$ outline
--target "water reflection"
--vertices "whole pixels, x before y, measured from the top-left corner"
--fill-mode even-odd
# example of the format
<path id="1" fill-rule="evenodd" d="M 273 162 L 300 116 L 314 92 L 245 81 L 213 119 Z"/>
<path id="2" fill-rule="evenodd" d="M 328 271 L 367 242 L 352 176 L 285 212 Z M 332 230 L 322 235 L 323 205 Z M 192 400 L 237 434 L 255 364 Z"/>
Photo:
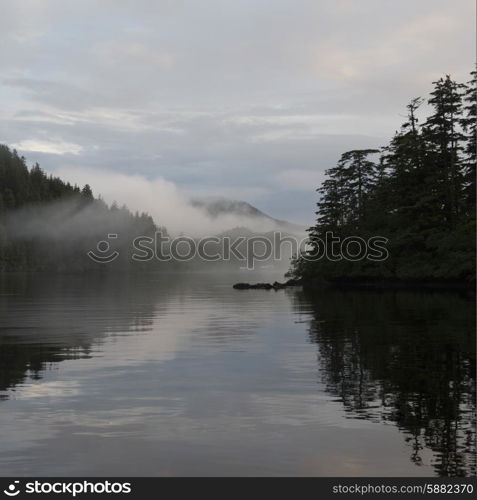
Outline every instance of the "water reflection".
<path id="1" fill-rule="evenodd" d="M 6 399 L 5 391 L 23 383 L 26 379 L 39 380 L 45 370 L 54 369 L 54 363 L 69 359 L 89 358 L 106 337 L 112 337 L 117 332 L 145 329 L 151 325 L 157 294 L 151 282 L 146 280 L 140 287 L 133 285 L 140 277 L 132 275 L 113 276 L 109 275 L 84 276 L 74 275 L 42 276 L 17 273 L 4 275 L 0 282 L 0 397 Z"/>
<path id="2" fill-rule="evenodd" d="M 475 297 L 471 294 L 443 293 L 349 291 L 332 291 L 328 293 L 298 293 L 294 298 L 296 308 L 313 312 L 309 335 L 312 342 L 318 344 L 318 366 L 327 391 L 340 399 L 350 418 L 393 423 L 402 431 L 412 450 L 410 458 L 418 467 L 422 462 L 422 455 L 427 448 L 434 453 L 433 466 L 437 474 L 443 476 L 476 475 L 475 393 Z"/>
<path id="3" fill-rule="evenodd" d="M 8 393 L 29 380 L 40 380 L 45 372 L 55 368 L 60 361 L 101 357 L 102 366 L 110 364 L 125 366 L 152 360 L 157 362 L 173 358 L 177 350 L 198 347 L 204 349 L 226 345 L 229 350 L 250 337 L 258 319 L 270 314 L 280 303 L 285 304 L 289 301 L 282 295 L 270 304 L 265 298 L 234 294 L 230 286 L 234 278 L 217 279 L 217 275 L 168 273 L 151 275 L 142 273 L 70 275 L 17 274 L 0 275 L 0 399 L 8 398 Z M 123 338 L 119 347 L 113 342 L 117 338 Z M 199 346 L 192 345 L 197 338 L 201 341 Z M 155 334 L 135 337 L 142 332 Z M 104 342 L 108 341 L 108 348 L 104 349 Z"/>
<path id="4" fill-rule="evenodd" d="M 475 473 L 474 390 L 475 343 L 473 297 L 448 294 L 333 292 L 309 295 L 300 290 L 258 291 L 235 291 L 230 284 L 237 281 L 273 281 L 276 277 L 170 273 L 109 276 L 4 276 L 0 281 L 0 379 L 1 475 L 58 475 L 266 475 L 369 476 L 462 475 Z"/>

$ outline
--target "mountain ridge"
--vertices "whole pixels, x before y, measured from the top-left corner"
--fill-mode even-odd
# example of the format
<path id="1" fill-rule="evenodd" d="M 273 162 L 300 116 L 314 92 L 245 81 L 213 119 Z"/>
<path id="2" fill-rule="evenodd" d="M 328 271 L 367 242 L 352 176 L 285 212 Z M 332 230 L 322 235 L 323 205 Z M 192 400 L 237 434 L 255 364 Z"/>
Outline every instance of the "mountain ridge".
<path id="1" fill-rule="evenodd" d="M 197 197 L 190 199 L 190 204 L 205 213 L 213 219 L 231 215 L 251 219 L 251 220 L 263 222 L 268 231 L 278 230 L 294 234 L 304 234 L 306 230 L 306 226 L 275 218 L 263 212 L 246 201 L 226 198 L 224 197 Z"/>

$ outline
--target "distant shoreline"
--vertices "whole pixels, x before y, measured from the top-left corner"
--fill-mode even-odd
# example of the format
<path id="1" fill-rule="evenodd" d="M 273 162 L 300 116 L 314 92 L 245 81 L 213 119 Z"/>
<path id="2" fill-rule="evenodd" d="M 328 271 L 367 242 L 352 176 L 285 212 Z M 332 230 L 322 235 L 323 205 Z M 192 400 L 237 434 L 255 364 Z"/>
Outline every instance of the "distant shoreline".
<path id="1" fill-rule="evenodd" d="M 443 291 L 450 290 L 460 290 L 475 291 L 475 282 L 470 282 L 455 280 L 399 280 L 395 279 L 363 280 L 356 279 L 324 280 L 314 280 L 290 279 L 283 283 L 278 282 L 270 283 L 258 282 L 260 283 L 248 283 L 240 282 L 233 285 L 233 289 L 242 290 L 276 290 L 295 287 L 300 287 L 308 291 L 328 289 L 359 289 L 364 290 L 383 289 L 398 290 L 396 289 L 411 290 L 421 289 L 426 290 L 439 290 Z"/>

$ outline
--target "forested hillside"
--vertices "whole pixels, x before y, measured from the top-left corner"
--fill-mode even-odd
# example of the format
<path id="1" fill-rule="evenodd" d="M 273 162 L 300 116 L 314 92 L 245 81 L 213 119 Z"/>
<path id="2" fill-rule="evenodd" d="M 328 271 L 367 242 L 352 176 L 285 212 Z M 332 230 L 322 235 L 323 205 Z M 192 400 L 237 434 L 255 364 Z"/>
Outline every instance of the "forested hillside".
<path id="1" fill-rule="evenodd" d="M 38 164 L 28 169 L 25 159 L 4 145 L 0 145 L 0 270 L 6 271 L 19 270 L 80 270 L 102 266 L 88 258 L 87 251 L 96 249 L 97 242 L 106 239 L 108 234 L 117 233 L 118 237 L 114 244 L 115 249 L 123 250 L 114 265 L 129 265 L 130 242 L 137 235 L 153 235 L 156 227 L 151 217 L 146 214 L 132 213 L 124 206 L 120 208 L 114 203 L 110 206 L 100 199 L 95 198 L 89 185 L 85 185 L 82 189 L 45 173 Z"/>
<path id="2" fill-rule="evenodd" d="M 300 256 L 294 261 L 291 274 L 310 282 L 324 279 L 330 281 L 365 281 L 384 280 L 411 281 L 473 281 L 475 277 L 475 186 L 476 138 L 476 72 L 472 72 L 472 81 L 465 84 L 457 83 L 448 76 L 433 82 L 433 89 L 427 100 L 432 113 L 422 122 L 419 118 L 419 109 L 425 99 L 415 98 L 407 105 L 407 119 L 388 145 L 380 150 L 355 150 L 344 153 L 335 167 L 326 170 L 327 178 L 319 189 L 316 224 L 308 230 L 311 243 L 309 252 Z M 382 236 L 388 239 L 389 258 L 380 262 L 364 259 L 354 261 L 343 259 L 332 261 L 328 259 L 314 260 L 310 257 L 324 241 L 327 231 L 342 239 L 353 236 L 367 239 L 373 236 Z"/>

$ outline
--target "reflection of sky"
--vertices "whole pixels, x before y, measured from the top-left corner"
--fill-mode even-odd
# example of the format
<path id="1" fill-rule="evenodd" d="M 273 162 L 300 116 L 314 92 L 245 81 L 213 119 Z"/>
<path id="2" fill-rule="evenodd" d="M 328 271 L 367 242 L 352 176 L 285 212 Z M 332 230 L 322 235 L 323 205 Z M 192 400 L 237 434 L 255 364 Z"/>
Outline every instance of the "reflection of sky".
<path id="1" fill-rule="evenodd" d="M 152 322 L 138 331 L 135 327 L 137 320 L 131 315 L 132 329 L 114 330 L 94 346 L 92 358 L 62 361 L 43 373 L 42 380 L 24 383 L 10 392 L 11 399 L 1 403 L 2 450 L 1 469 L 3 474 L 109 474 L 166 475 L 205 474 L 390 475 L 414 475 L 432 473 L 427 467 L 417 468 L 409 462 L 410 451 L 394 426 L 345 418 L 342 405 L 325 392 L 319 379 L 315 346 L 307 341 L 307 312 L 302 309 L 298 320 L 293 311 L 288 291 L 270 292 L 236 292 L 227 284 L 211 285 L 205 287 L 181 287 L 167 294 L 167 302 L 158 300 Z"/>

